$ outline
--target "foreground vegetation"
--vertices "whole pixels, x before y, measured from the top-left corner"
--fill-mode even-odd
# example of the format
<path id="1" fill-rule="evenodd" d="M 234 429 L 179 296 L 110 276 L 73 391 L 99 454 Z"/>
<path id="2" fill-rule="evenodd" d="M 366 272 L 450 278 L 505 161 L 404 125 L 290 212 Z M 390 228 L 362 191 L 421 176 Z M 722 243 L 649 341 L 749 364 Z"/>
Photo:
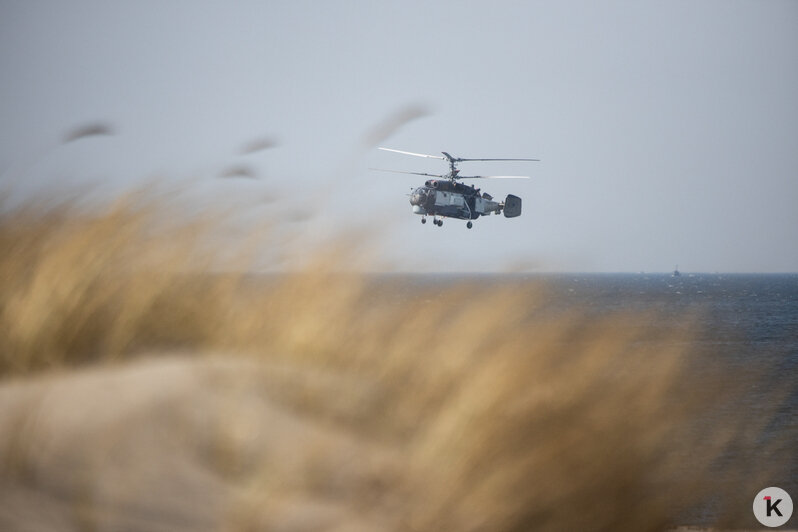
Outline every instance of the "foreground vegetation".
<path id="1" fill-rule="evenodd" d="M 750 521 L 748 495 L 766 473 L 723 461 L 730 450 L 756 438 L 767 420 L 730 407 L 746 382 L 721 368 L 697 373 L 691 369 L 689 324 L 650 328 L 654 316 L 586 316 L 577 308 L 550 314 L 546 287 L 531 283 L 497 287 L 458 283 L 436 287 L 435 297 L 425 297 L 423 285 L 347 272 L 350 249 L 326 249 L 300 270 L 264 277 L 243 274 L 256 258 L 280 246 L 280 227 L 272 227 L 258 240 L 220 258 L 214 220 L 193 218 L 177 224 L 174 208 L 153 193 L 139 192 L 91 209 L 69 201 L 29 200 L 0 214 L 0 435 L 0 528 L 34 527 L 109 529 L 353 530 L 656 530 L 679 524 L 694 509 L 712 505 L 720 525 Z"/>

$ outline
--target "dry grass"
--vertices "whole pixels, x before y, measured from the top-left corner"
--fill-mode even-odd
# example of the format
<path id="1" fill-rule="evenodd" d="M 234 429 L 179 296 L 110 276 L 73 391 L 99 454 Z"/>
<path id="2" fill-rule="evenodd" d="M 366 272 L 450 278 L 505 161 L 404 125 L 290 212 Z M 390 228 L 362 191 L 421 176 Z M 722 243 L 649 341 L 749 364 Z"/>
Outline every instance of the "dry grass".
<path id="1" fill-rule="evenodd" d="M 743 467 L 718 467 L 728 447 L 756 437 L 763 420 L 749 420 L 743 412 L 719 416 L 739 386 L 718 368 L 715 378 L 693 374 L 688 363 L 689 327 L 649 328 L 651 316 L 587 317 L 578 311 L 550 313 L 546 287 L 527 283 L 495 288 L 462 283 L 434 287 L 397 278 L 335 273 L 346 269 L 346 253 L 327 254 L 300 272 L 263 278 L 210 272 L 242 270 L 246 263 L 223 263 L 209 249 L 209 220 L 175 224 L 164 201 L 140 192 L 88 213 L 73 202 L 31 202 L 0 213 L 0 469 L 0 529 L 193 530 L 656 530 L 677 524 L 687 510 L 721 493 L 719 515 L 746 521 L 722 506 L 740 502 L 723 494 L 730 485 L 746 499 L 758 480 Z M 268 233 L 257 246 L 277 246 Z"/>

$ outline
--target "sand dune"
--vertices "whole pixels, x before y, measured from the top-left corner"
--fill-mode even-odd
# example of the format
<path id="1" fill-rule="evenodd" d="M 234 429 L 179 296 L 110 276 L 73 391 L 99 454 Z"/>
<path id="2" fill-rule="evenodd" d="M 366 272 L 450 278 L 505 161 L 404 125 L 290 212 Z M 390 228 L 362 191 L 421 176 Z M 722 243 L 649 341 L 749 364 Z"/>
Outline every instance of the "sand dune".
<path id="1" fill-rule="evenodd" d="M 359 523 L 372 531 L 381 518 L 361 508 L 376 477 L 373 470 L 378 465 L 382 472 L 396 466 L 396 456 L 388 447 L 366 441 L 278 406 L 263 395 L 269 369 L 251 359 L 211 357 L 198 360 L 187 357 L 161 357 L 119 366 L 95 368 L 9 383 L 0 388 L 0 433 L 5 435 L 1 446 L 5 469 L 0 485 L 0 527 L 4 530 L 195 530 L 248 529 L 252 524 L 270 530 L 352 529 Z M 307 468 L 322 463 L 329 478 L 308 491 Z M 346 497 L 360 490 L 358 498 Z"/>

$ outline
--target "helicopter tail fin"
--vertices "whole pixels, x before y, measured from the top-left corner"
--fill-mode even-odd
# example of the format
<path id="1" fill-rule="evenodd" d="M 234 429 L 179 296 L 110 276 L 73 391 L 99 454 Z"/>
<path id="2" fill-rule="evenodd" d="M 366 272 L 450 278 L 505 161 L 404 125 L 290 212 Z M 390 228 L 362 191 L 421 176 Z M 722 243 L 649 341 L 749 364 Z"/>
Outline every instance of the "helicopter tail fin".
<path id="1" fill-rule="evenodd" d="M 503 212 L 505 217 L 510 218 L 520 216 L 522 208 L 522 202 L 521 198 L 513 195 L 508 195 L 505 200 L 504 205 Z"/>

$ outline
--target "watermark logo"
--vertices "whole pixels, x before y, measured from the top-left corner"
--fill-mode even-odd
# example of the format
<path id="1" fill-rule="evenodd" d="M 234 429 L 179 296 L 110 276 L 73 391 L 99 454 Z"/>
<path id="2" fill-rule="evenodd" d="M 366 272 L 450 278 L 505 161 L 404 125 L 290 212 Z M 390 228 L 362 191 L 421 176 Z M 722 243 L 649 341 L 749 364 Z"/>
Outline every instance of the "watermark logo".
<path id="1" fill-rule="evenodd" d="M 782 489 L 777 487 L 769 487 L 760 491 L 756 496 L 753 502 L 753 512 L 758 521 L 763 525 L 769 527 L 777 527 L 786 523 L 791 517 L 793 510 L 793 503 L 788 493 Z"/>

